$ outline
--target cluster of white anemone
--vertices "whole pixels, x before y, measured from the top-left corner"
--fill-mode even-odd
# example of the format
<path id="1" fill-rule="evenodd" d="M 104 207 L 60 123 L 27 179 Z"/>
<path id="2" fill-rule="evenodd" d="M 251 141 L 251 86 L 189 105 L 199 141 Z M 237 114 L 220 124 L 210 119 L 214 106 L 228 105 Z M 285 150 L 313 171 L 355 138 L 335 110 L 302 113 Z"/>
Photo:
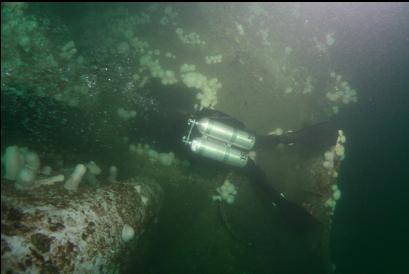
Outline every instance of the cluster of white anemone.
<path id="1" fill-rule="evenodd" d="M 336 161 L 343 160 L 345 156 L 345 149 L 344 145 L 346 141 L 346 138 L 342 130 L 338 130 L 338 135 L 336 145 L 334 146 L 329 150 L 324 153 L 324 158 L 323 167 L 328 170 L 328 174 L 333 176 L 337 178 L 338 174 L 335 169 L 335 165 Z"/>
<path id="2" fill-rule="evenodd" d="M 234 185 L 227 179 L 222 183 L 224 184 L 216 189 L 218 195 L 211 196 L 214 201 L 224 201 L 230 204 L 232 204 L 234 201 L 237 194 L 237 191 Z"/>
<path id="3" fill-rule="evenodd" d="M 333 103 L 332 109 L 335 114 L 338 113 L 340 104 L 345 104 L 356 103 L 358 99 L 357 98 L 357 94 L 356 90 L 352 89 L 347 81 L 343 80 L 342 81 L 342 76 L 332 71 L 330 74 L 330 76 L 333 82 L 333 85 L 330 90 L 326 94 L 326 98 Z"/>

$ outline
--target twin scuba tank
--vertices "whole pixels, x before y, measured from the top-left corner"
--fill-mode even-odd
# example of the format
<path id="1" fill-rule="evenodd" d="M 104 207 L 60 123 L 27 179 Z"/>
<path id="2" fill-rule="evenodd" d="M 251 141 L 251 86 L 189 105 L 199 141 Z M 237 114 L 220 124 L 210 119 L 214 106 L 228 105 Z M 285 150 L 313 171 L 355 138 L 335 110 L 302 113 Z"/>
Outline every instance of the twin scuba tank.
<path id="1" fill-rule="evenodd" d="M 188 121 L 189 130 L 187 135 L 183 137 L 182 141 L 190 147 L 191 151 L 198 155 L 238 167 L 243 167 L 247 164 L 249 156 L 249 151 L 254 147 L 255 141 L 255 135 L 208 118 L 202 118 L 198 120 L 190 119 Z M 197 137 L 192 137 L 194 129 L 195 127 L 201 135 Z"/>

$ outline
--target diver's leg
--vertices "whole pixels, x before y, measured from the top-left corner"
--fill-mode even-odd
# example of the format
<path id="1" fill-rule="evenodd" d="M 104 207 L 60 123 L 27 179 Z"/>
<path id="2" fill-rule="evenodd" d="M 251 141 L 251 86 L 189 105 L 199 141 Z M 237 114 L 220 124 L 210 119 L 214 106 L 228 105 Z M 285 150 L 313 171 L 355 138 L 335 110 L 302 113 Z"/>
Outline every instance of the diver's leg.
<path id="1" fill-rule="evenodd" d="M 269 182 L 265 173 L 250 159 L 246 166 L 244 170 L 245 174 L 258 186 L 260 187 L 266 192 L 272 206 L 276 205 L 286 222 L 298 230 L 310 230 L 321 226 L 317 219 L 316 219 L 303 208 L 300 206 L 286 199 L 281 193 L 274 189 L 270 182 Z"/>

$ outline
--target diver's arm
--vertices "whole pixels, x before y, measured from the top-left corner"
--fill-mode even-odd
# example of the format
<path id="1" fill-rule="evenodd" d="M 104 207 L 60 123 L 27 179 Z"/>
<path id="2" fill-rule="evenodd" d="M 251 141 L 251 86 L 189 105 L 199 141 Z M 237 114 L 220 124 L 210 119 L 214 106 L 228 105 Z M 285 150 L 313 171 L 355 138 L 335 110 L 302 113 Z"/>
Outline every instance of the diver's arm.
<path id="1" fill-rule="evenodd" d="M 280 137 L 282 136 L 274 135 L 262 135 L 256 134 L 256 140 L 255 145 L 253 149 L 255 150 L 272 148 L 279 144 L 283 143 L 283 138 Z M 289 144 L 285 142 L 284 142 L 284 144 Z"/>
<path id="2" fill-rule="evenodd" d="M 327 146 L 331 145 L 334 140 L 336 140 L 339 127 L 337 121 L 328 120 L 293 131 L 294 130 L 287 131 L 280 135 L 256 135 L 256 143 L 254 149 L 266 149 L 274 147 L 279 144 L 288 145 L 297 144 L 306 146 L 311 147 L 323 146 Z"/>

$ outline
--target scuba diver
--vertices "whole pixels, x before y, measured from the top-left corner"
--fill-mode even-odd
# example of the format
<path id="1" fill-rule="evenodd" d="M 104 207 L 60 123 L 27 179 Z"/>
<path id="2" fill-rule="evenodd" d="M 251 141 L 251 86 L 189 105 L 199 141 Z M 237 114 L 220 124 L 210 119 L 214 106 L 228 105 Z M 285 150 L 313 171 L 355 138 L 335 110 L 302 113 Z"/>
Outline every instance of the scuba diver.
<path id="1" fill-rule="evenodd" d="M 328 123 L 323 123 L 297 131 L 289 131 L 281 135 L 259 135 L 245 128 L 243 123 L 222 112 L 210 109 L 204 109 L 193 114 L 180 111 L 173 118 L 173 129 L 179 132 L 181 143 L 188 147 L 190 152 L 199 156 L 205 158 L 220 162 L 233 168 L 237 172 L 246 176 L 266 193 L 268 194 L 270 204 L 276 206 L 286 222 L 290 224 L 295 229 L 303 231 L 307 231 L 319 229 L 322 225 L 321 223 L 302 207 L 286 199 L 284 195 L 276 190 L 270 182 L 264 172 L 249 156 L 252 150 L 266 149 L 271 148 L 279 144 L 291 145 L 295 143 L 302 143 L 310 145 L 317 140 L 317 131 L 320 131 L 321 138 L 326 132 L 334 138 L 325 135 L 325 139 L 333 140 L 336 135 L 336 130 L 328 129 Z M 167 119 L 172 119 L 168 112 Z M 183 136 L 180 132 L 184 132 Z"/>

